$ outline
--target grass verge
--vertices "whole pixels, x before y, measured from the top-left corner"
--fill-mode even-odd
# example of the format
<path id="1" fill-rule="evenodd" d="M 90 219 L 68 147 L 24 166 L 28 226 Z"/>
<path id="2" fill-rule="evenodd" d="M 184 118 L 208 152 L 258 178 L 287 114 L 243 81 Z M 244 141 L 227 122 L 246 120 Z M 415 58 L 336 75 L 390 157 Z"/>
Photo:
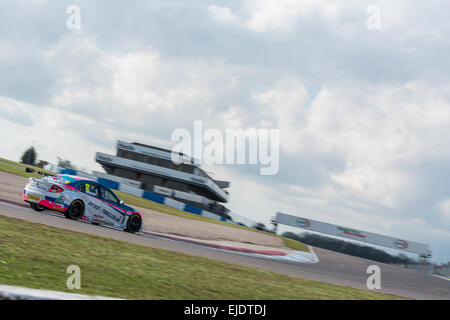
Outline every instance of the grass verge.
<path id="1" fill-rule="evenodd" d="M 70 275 L 65 272 L 68 265 L 78 265 L 81 270 L 81 290 L 76 290 L 76 293 L 132 299 L 227 299 L 235 300 L 252 299 L 402 299 L 400 297 L 341 286 L 332 285 L 217 261 L 110 239 L 0 216 L 0 283 L 48 290 L 67 291 L 66 282 Z"/>
<path id="2" fill-rule="evenodd" d="M 43 172 L 50 174 L 55 174 L 51 172 L 34 166 L 28 165 L 23 164 L 2 158 L 0 158 L 0 171 L 2 171 L 13 174 L 25 177 L 41 177 L 43 176 L 36 173 L 28 173 L 24 170 L 27 168 L 31 168 L 38 171 Z"/>
<path id="3" fill-rule="evenodd" d="M 178 216 L 184 218 L 208 222 L 251 231 L 264 233 L 271 236 L 276 236 L 282 238 L 286 247 L 296 250 L 308 252 L 309 251 L 306 245 L 298 241 L 252 228 L 233 224 L 226 222 L 205 217 L 173 208 L 145 199 L 115 190 L 114 191 L 118 197 L 126 203 L 132 206 L 136 206 L 164 213 Z M 56 174 L 37 167 L 19 163 L 6 159 L 0 158 L 0 170 L 9 173 L 26 177 L 42 177 L 36 173 L 26 173 L 25 168 L 30 168 L 50 174 Z"/>

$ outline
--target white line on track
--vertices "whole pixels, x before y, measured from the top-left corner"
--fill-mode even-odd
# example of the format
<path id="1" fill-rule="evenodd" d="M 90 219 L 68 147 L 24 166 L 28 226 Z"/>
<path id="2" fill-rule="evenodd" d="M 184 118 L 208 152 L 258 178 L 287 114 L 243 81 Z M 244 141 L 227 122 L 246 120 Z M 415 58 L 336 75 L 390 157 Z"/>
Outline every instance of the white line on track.
<path id="1" fill-rule="evenodd" d="M 444 279 L 445 280 L 450 281 L 450 278 L 445 277 L 433 274 L 432 273 L 433 276 Z"/>
<path id="2" fill-rule="evenodd" d="M 319 258 L 318 257 L 315 253 L 313 249 L 309 244 L 308 247 L 308 248 L 314 259 L 314 262 L 312 263 L 317 263 L 319 262 Z"/>

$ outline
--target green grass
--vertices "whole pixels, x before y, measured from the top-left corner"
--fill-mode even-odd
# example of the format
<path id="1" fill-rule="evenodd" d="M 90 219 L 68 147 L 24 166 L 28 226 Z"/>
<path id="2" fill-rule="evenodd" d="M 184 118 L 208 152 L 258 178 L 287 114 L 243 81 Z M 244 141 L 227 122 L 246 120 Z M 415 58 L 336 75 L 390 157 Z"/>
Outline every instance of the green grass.
<path id="1" fill-rule="evenodd" d="M 400 297 L 341 286 L 332 285 L 261 270 L 173 252 L 57 228 L 6 217 L 0 216 L 0 283 L 3 284 L 50 290 L 67 291 L 66 282 L 70 275 L 65 272 L 69 265 L 78 265 L 81 270 L 81 290 L 71 291 L 76 293 L 132 299 L 227 299 L 235 300 L 253 299 L 400 299 Z"/>
<path id="2" fill-rule="evenodd" d="M 233 224 L 226 222 L 198 215 L 173 208 L 145 199 L 115 190 L 118 197 L 126 203 L 132 206 L 137 206 L 148 209 L 189 219 L 202 221 L 248 230 L 254 232 L 260 232 L 268 235 L 282 238 L 286 247 L 296 250 L 308 252 L 309 251 L 306 245 L 298 241 L 252 228 Z M 56 174 L 33 166 L 18 163 L 7 159 L 0 158 L 0 171 L 2 171 L 26 177 L 39 177 L 38 173 L 26 173 L 25 168 L 27 167 L 50 174 Z"/>
<path id="3" fill-rule="evenodd" d="M 13 174 L 25 177 L 41 177 L 43 176 L 36 173 L 28 173 L 26 172 L 26 168 L 31 168 L 38 171 L 43 172 L 50 174 L 55 174 L 51 172 L 34 166 L 22 164 L 2 158 L 0 158 L 0 171 L 2 171 Z"/>
<path id="4" fill-rule="evenodd" d="M 304 243 L 297 241 L 296 240 L 284 237 L 280 237 L 283 239 L 286 246 L 286 247 L 299 251 L 309 251 L 307 247 Z"/>

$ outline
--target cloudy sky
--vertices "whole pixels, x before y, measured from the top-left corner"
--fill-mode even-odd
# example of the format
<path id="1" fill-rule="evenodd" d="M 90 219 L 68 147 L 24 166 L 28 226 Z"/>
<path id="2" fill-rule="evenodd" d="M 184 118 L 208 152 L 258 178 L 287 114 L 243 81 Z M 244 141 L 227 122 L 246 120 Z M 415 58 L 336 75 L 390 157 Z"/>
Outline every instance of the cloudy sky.
<path id="1" fill-rule="evenodd" d="M 266 223 L 278 211 L 430 244 L 438 263 L 450 260 L 450 18 L 450 2 L 443 0 L 420 1 L 302 0 L 179 1 L 49 0 L 13 0 L 0 2 L 0 134 L 4 137 L 0 149 L 0 157 L 18 160 L 26 147 L 34 144 L 40 159 L 56 162 L 57 155 L 89 170 L 100 169 L 94 159 L 96 151 L 114 154 L 115 140 L 135 141 L 167 147 L 172 147 L 171 134 L 177 128 L 193 129 L 194 120 L 202 120 L 205 128 L 230 129 L 264 128 L 280 130 L 280 169 L 276 176 L 261 176 L 256 166 L 216 166 L 205 168 L 217 178 L 231 180 L 229 207 L 238 214 Z M 81 30 L 69 30 L 67 8 L 75 4 L 81 9 Z M 373 28 L 374 6 L 379 12 L 379 28 Z"/>

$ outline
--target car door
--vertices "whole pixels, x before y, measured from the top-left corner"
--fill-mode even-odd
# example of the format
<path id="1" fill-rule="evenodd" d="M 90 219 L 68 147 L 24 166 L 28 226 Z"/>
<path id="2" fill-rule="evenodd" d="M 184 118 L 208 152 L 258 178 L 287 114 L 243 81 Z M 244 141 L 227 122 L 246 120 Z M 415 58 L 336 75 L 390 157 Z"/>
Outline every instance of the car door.
<path id="1" fill-rule="evenodd" d="M 79 189 L 83 194 L 83 199 L 85 203 L 85 210 L 90 219 L 96 221 L 103 222 L 105 219 L 102 211 L 103 211 L 102 201 L 100 199 L 100 193 L 99 186 L 96 182 L 87 181 L 80 184 Z"/>
<path id="2" fill-rule="evenodd" d="M 109 221 L 110 223 L 117 224 L 122 224 L 124 220 L 126 212 L 121 208 L 120 201 L 116 195 L 111 191 L 107 188 L 103 186 L 99 186 L 100 196 L 102 201 L 103 211 L 103 215 L 105 216 L 105 220 Z"/>

